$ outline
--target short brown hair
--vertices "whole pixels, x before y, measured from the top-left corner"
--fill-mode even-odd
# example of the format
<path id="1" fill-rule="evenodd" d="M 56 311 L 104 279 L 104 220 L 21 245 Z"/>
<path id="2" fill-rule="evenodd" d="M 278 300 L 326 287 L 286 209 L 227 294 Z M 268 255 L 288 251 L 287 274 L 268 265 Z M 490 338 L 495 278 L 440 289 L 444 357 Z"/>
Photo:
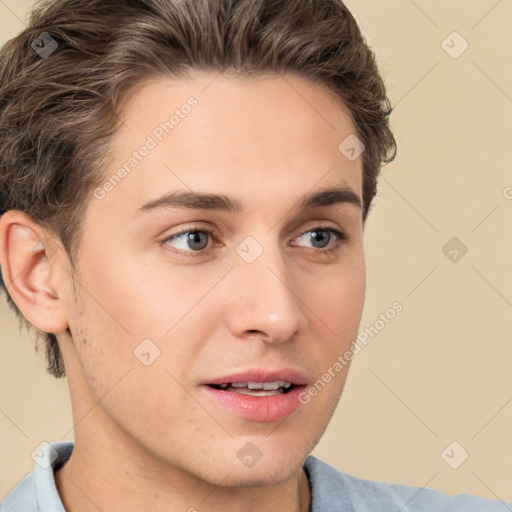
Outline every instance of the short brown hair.
<path id="1" fill-rule="evenodd" d="M 326 86 L 346 105 L 365 149 L 362 156 L 364 220 L 376 193 L 377 178 L 382 164 L 395 158 L 396 146 L 389 124 L 390 104 L 371 49 L 366 43 L 354 18 L 340 0 L 47 0 L 38 3 L 25 30 L 5 44 L 0 53 L 0 215 L 9 210 L 21 210 L 59 237 L 73 265 L 80 237 L 81 217 L 93 189 L 101 183 L 104 172 L 104 159 L 109 142 L 119 126 L 119 115 L 123 100 L 134 88 L 151 79 L 162 77 L 185 77 L 190 70 L 224 72 L 242 76 L 292 72 Z M 65 376 L 64 365 L 55 334 L 36 332 L 44 338 L 49 373 L 57 377 Z M 21 322 L 30 327 L 8 293 L 0 275 L 0 285 Z M 46 38 L 45 49 L 54 51 L 45 55 L 37 51 L 43 33 Z"/>

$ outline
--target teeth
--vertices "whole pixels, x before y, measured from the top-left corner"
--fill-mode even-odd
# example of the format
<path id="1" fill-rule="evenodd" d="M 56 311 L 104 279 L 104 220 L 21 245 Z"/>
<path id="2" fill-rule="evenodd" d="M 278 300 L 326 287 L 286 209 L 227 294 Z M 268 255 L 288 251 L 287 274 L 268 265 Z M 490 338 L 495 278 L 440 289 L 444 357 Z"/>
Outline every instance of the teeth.
<path id="1" fill-rule="evenodd" d="M 284 385 L 287 383 L 280 381 L 277 381 L 273 382 L 268 382 L 263 384 L 263 389 L 266 390 L 275 390 L 284 387 Z M 250 386 L 249 384 L 249 388 L 251 389 Z"/>
<path id="2" fill-rule="evenodd" d="M 247 388 L 251 390 L 276 390 L 280 388 L 284 388 L 286 389 L 290 388 L 292 384 L 288 382 L 280 381 L 274 381 L 272 382 L 239 382 L 220 384 L 219 387 L 225 389 L 229 386 L 236 388 Z"/>

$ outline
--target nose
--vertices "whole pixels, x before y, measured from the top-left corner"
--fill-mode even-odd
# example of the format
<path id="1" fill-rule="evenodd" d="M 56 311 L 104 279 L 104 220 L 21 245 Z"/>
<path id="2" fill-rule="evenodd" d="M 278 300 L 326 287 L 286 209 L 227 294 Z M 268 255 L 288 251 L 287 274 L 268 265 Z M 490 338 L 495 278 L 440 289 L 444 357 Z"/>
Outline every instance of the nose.
<path id="1" fill-rule="evenodd" d="M 271 251 L 267 247 L 256 261 L 250 263 L 235 255 L 235 267 L 230 274 L 230 288 L 228 292 L 231 297 L 228 306 L 228 324 L 230 330 L 235 337 L 249 339 L 256 338 L 270 344 L 277 344 L 285 342 L 305 327 L 307 321 L 303 311 L 304 305 L 295 288 L 297 284 L 293 274 L 293 269 L 286 265 L 281 252 L 277 249 Z"/>

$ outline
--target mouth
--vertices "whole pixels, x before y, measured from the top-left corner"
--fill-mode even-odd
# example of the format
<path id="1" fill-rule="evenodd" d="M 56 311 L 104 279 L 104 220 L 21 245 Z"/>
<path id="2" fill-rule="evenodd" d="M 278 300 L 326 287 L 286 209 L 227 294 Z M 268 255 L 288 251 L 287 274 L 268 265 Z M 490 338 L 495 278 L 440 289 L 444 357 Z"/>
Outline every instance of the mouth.
<path id="1" fill-rule="evenodd" d="M 273 381 L 271 382 L 231 382 L 214 385 L 216 384 L 209 385 L 211 388 L 227 392 L 232 392 L 250 396 L 274 396 L 288 393 L 297 386 L 291 382 L 279 381 Z"/>
<path id="2" fill-rule="evenodd" d="M 215 403 L 215 406 L 220 408 L 222 412 L 252 421 L 269 422 L 281 420 L 297 411 L 301 405 L 299 398 L 300 394 L 306 387 L 307 381 L 302 374 L 285 370 L 273 372 L 255 370 L 244 372 L 229 376 L 222 377 L 209 382 L 205 382 L 201 387 L 207 398 Z"/>

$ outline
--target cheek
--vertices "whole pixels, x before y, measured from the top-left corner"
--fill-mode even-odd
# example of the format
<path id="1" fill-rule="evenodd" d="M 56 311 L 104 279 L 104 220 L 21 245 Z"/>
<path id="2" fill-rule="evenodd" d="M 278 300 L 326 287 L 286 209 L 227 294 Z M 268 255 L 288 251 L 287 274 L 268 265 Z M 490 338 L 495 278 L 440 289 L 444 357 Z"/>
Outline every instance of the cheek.
<path id="1" fill-rule="evenodd" d="M 317 286 L 308 283 L 303 290 L 304 301 L 331 332 L 344 338 L 349 334 L 355 334 L 358 328 L 362 313 L 364 302 L 366 280 L 364 262 L 359 259 L 360 263 L 343 267 L 339 271 L 334 269 L 318 280 Z"/>
<path id="2" fill-rule="evenodd" d="M 120 258 L 114 259 L 90 253 L 81 258 L 82 266 L 89 271 L 82 274 L 77 285 L 78 301 L 70 306 L 70 328 L 88 386 L 95 398 L 99 398 L 123 379 L 123 385 L 119 389 L 125 388 L 126 396 L 137 397 L 144 390 L 161 389 L 166 391 L 167 396 L 174 396 L 178 389 L 165 369 L 169 369 L 182 382 L 184 368 L 191 368 L 202 344 L 206 343 L 209 333 L 213 332 L 214 317 L 219 312 L 204 297 L 222 275 L 222 271 L 209 272 L 200 278 L 192 267 L 171 268 L 167 265 L 156 265 L 124 261 Z M 206 321 L 213 328 L 205 330 Z M 196 321 L 200 311 L 201 322 Z"/>
<path id="3" fill-rule="evenodd" d="M 80 366 L 75 368 L 81 375 L 74 375 L 74 381 L 80 383 L 84 409 L 84 414 L 98 404 L 105 415 L 120 426 L 130 424 L 129 430 L 138 433 L 139 437 L 151 432 L 163 436 L 167 427 L 171 421 L 177 422 L 174 412 L 190 409 L 186 394 L 182 392 L 183 375 L 175 370 L 169 362 L 176 358 L 183 362 L 183 367 L 188 367 L 182 355 L 174 351 L 151 333 L 151 320 L 141 310 L 133 310 L 132 314 L 140 315 L 142 325 L 141 330 L 150 333 L 145 339 L 145 345 L 141 345 L 141 337 L 125 330 L 112 315 L 120 313 L 120 308 L 111 309 L 108 313 L 94 300 L 90 300 L 90 295 L 86 294 L 76 303 L 75 314 L 70 326 Z M 156 340 L 154 346 L 147 340 Z"/>
<path id="4" fill-rule="evenodd" d="M 119 324 L 130 333 L 134 340 L 148 338 L 166 340 L 187 321 L 192 314 L 210 300 L 210 292 L 229 269 L 225 264 L 209 265 L 178 265 L 148 256 L 147 261 L 137 259 L 120 261 L 101 275 L 95 276 L 93 286 L 99 296 L 104 298 L 105 303 L 110 304 L 109 311 Z"/>
<path id="5" fill-rule="evenodd" d="M 84 298 L 89 309 L 89 318 L 94 319 L 96 326 L 101 329 L 101 333 L 109 334 L 109 343 L 123 345 L 140 342 L 145 338 L 155 339 L 163 337 L 194 303 L 201 291 L 197 281 L 188 277 L 178 270 L 165 268 L 160 263 L 160 268 L 156 269 L 155 265 L 125 258 L 109 258 L 107 249 L 102 256 L 90 254 L 86 263 L 88 271 L 83 288 L 87 290 Z"/>
<path id="6" fill-rule="evenodd" d="M 311 332 L 309 338 L 315 341 L 316 348 L 310 355 L 312 361 L 316 361 L 315 369 L 316 377 L 324 382 L 330 381 L 325 392 L 324 389 L 315 400 L 316 408 L 328 410 L 333 409 L 337 403 L 350 367 L 351 356 L 347 359 L 346 354 L 352 350 L 352 346 L 357 337 L 364 304 L 365 286 L 366 282 L 364 264 L 361 259 L 360 264 L 348 265 L 338 272 L 333 272 L 329 280 L 323 278 L 321 286 L 310 287 L 305 296 L 310 296 L 311 311 L 308 315 Z"/>

